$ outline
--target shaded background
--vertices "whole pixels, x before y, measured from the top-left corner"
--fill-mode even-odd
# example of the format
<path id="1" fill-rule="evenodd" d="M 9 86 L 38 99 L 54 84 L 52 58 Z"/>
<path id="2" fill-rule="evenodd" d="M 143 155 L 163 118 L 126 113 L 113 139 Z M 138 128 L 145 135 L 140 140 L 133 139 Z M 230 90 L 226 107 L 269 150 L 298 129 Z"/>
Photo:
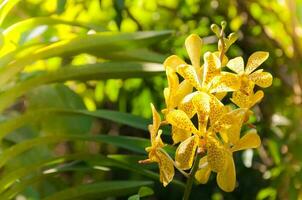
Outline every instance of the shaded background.
<path id="1" fill-rule="evenodd" d="M 256 150 L 249 150 L 236 154 L 236 163 L 238 187 L 231 193 L 224 193 L 217 186 L 213 174 L 208 184 L 194 187 L 192 193 L 192 199 L 297 199 L 302 198 L 302 175 L 301 171 L 302 161 L 302 138 L 301 134 L 302 120 L 302 0 L 255 1 L 223 0 L 219 1 L 183 0 L 80 0 L 21 0 L 12 11 L 2 25 L 3 30 L 16 22 L 33 17 L 46 17 L 51 16 L 70 21 L 79 21 L 90 25 L 99 31 L 130 32 L 154 30 L 174 30 L 173 34 L 168 38 L 160 40 L 147 48 L 155 53 L 152 61 L 162 62 L 167 55 L 176 54 L 188 61 L 188 57 L 184 48 L 184 39 L 193 32 L 204 38 L 203 52 L 216 50 L 216 39 L 209 28 L 212 23 L 220 24 L 223 19 L 228 23 L 226 33 L 238 32 L 240 38 L 228 51 L 228 57 L 243 56 L 245 61 L 254 51 L 261 50 L 270 52 L 270 58 L 263 64 L 263 68 L 273 74 L 273 85 L 265 90 L 265 98 L 254 110 L 256 115 L 253 120 L 262 139 L 262 146 Z M 91 111 L 102 109 L 118 110 L 151 119 L 150 101 L 154 103 L 158 109 L 164 108 L 163 88 L 167 85 L 164 73 L 161 74 L 147 78 L 112 79 L 97 81 L 80 82 L 69 81 L 62 85 L 44 86 L 31 91 L 27 95 L 28 104 L 20 101 L 9 111 L 20 112 L 46 105 L 66 107 L 72 101 L 81 108 L 86 108 Z M 35 128 L 24 127 L 9 135 L 16 143 L 16 138 L 25 139 L 16 132 L 27 132 L 33 135 L 48 132 L 62 132 L 87 132 L 91 134 L 107 133 L 111 135 L 128 135 L 149 138 L 149 133 L 112 122 L 87 118 L 71 119 L 67 117 L 67 122 L 57 118 L 45 119 L 48 123 L 34 125 Z M 50 178 L 41 183 L 28 186 L 20 195 L 29 199 L 38 199 L 42 196 L 66 187 L 95 180 L 122 178 L 135 180 L 141 177 L 125 170 L 114 170 L 109 176 L 95 172 L 69 173 Z M 33 29 L 18 31 L 15 35 L 20 46 L 36 42 L 48 42 L 87 34 L 87 30 L 63 25 L 39 26 Z M 63 64 L 72 64 L 95 63 L 99 58 L 89 54 L 81 54 L 74 56 L 56 57 L 35 62 L 26 67 L 22 76 L 40 70 L 52 71 Z M 127 151 L 119 150 L 114 147 L 90 143 L 84 147 L 75 147 L 65 142 L 52 147 L 58 155 L 85 149 L 91 153 L 128 153 Z M 172 185 L 164 189 L 156 183 L 154 189 L 155 194 L 148 199 L 177 199 L 182 192 Z M 26 163 L 38 154 L 28 152 L 24 158 Z M 62 98 L 63 91 L 68 89 L 75 97 Z M 45 155 L 49 150 L 45 147 L 39 147 L 39 154 L 45 150 Z M 181 175 L 176 175 L 177 179 L 182 180 Z M 79 120 L 82 125 L 74 125 Z M 23 163 L 19 160 L 15 165 Z"/>

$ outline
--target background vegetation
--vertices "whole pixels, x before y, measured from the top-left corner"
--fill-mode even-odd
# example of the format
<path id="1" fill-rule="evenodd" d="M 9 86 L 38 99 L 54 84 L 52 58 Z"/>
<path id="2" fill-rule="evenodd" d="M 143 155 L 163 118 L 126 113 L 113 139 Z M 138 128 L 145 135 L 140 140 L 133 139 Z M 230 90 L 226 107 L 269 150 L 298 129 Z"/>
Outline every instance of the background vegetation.
<path id="1" fill-rule="evenodd" d="M 0 7 L 0 107 L 1 115 L 0 132 L 1 144 L 0 164 L 1 170 L 0 187 L 1 199 L 97 199 L 114 196 L 118 199 L 140 199 L 179 199 L 183 190 L 183 177 L 178 173 L 175 181 L 164 189 L 159 182 L 157 165 L 143 166 L 136 163 L 145 157 L 144 147 L 149 145 L 147 127 L 151 117 L 150 102 L 163 109 L 164 101 L 162 90 L 167 85 L 161 64 L 168 55 L 176 54 L 188 60 L 183 44 L 186 37 L 192 32 L 204 37 L 205 44 L 203 52 L 216 49 L 215 38 L 210 30 L 210 25 L 226 20 L 229 26 L 226 32 L 238 32 L 240 36 L 239 41 L 229 49 L 228 57 L 232 57 L 242 55 L 245 59 L 256 50 L 269 51 L 270 57 L 263 66 L 266 71 L 270 71 L 274 77 L 273 86 L 265 90 L 265 99 L 255 110 L 256 115 L 254 119 L 262 139 L 262 146 L 257 150 L 248 150 L 236 156 L 237 176 L 238 186 L 233 193 L 225 193 L 220 190 L 213 179 L 206 185 L 194 186 L 191 199 L 302 199 L 302 159 L 301 155 L 302 147 L 302 0 L 249 0 L 245 1 L 233 0 L 147 0 L 2 0 Z"/>

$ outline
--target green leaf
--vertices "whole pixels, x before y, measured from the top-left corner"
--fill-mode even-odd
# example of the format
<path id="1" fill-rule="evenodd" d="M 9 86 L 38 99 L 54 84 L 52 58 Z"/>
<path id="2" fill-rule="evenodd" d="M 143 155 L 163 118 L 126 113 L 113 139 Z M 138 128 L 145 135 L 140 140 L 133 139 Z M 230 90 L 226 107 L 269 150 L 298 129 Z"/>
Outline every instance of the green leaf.
<path id="1" fill-rule="evenodd" d="M 140 200 L 140 196 L 137 194 L 131 196 L 127 199 L 130 200 Z"/>
<path id="2" fill-rule="evenodd" d="M 0 26 L 2 26 L 4 20 L 9 12 L 20 0 L 3 0 L 0 5 Z"/>
<path id="3" fill-rule="evenodd" d="M 71 188 L 66 189 L 62 191 L 56 193 L 50 196 L 43 199 L 44 200 L 54 200 L 61 199 L 59 200 L 78 199 L 83 199 L 91 197 L 95 197 L 102 198 L 115 196 L 124 196 L 135 193 L 138 189 L 139 187 L 144 186 L 151 186 L 153 182 L 147 181 L 106 181 L 102 182 L 99 182 L 90 184 L 82 185 Z"/>
<path id="4" fill-rule="evenodd" d="M 57 4 L 56 13 L 59 14 L 63 13 L 64 12 L 67 0 L 57 0 Z"/>
<path id="5" fill-rule="evenodd" d="M 47 107 L 47 108 L 62 109 L 86 109 L 82 98 L 68 87 L 62 84 L 56 84 L 51 86 L 44 86 L 37 88 L 26 95 L 27 101 L 27 112 L 32 112 L 39 109 Z M 87 115 L 45 115 L 39 123 L 37 123 L 39 129 L 44 135 L 75 134 L 86 134 L 90 131 L 92 124 L 92 119 Z"/>
<path id="6" fill-rule="evenodd" d="M 158 32 L 154 31 L 147 32 L 127 33 L 102 33 L 77 37 L 72 39 L 59 41 L 46 46 L 40 48 L 32 52 L 26 54 L 17 59 L 16 61 L 5 66 L 0 69 L 0 87 L 2 86 L 10 80 L 26 66 L 38 60 L 58 56 L 70 56 L 75 55 L 81 53 L 89 53 L 95 55 L 101 55 L 110 52 L 114 52 L 138 48 L 147 46 L 156 42 L 170 35 L 171 31 L 162 31 Z"/>
<path id="7" fill-rule="evenodd" d="M 104 142 L 110 144 L 139 153 L 146 154 L 145 149 L 146 147 L 150 146 L 150 141 L 146 139 L 134 137 L 124 136 L 96 135 L 98 136 L 78 135 L 57 135 L 55 136 L 48 136 L 31 139 L 15 145 L 3 151 L 0 155 L 0 167 L 4 166 L 7 161 L 22 153 L 23 152 L 28 150 L 36 146 L 56 143 L 68 140 L 79 141 L 85 141 Z"/>
<path id="8" fill-rule="evenodd" d="M 35 183 L 43 180 L 51 175 L 55 175 L 58 173 L 70 170 L 73 170 L 73 167 L 62 167 L 61 163 L 73 160 L 84 161 L 88 162 L 89 166 L 94 169 L 99 166 L 106 167 L 115 167 L 121 169 L 128 170 L 141 175 L 152 179 L 159 182 L 159 174 L 156 173 L 147 169 L 145 165 L 138 164 L 138 160 L 145 159 L 141 156 L 125 155 L 110 155 L 107 157 L 100 155 L 76 154 L 62 156 L 57 158 L 45 159 L 23 166 L 7 172 L 5 174 L 0 181 L 0 188 L 4 189 L 13 186 L 1 195 L 10 197 L 11 198 L 15 195 L 19 193 L 23 190 L 28 186 Z M 31 174 L 42 167 L 44 168 L 43 175 L 39 175 L 31 177 L 28 179 L 21 178 L 30 174 Z M 177 187 L 182 190 L 184 189 L 184 184 L 178 180 L 174 179 L 171 183 Z M 19 179 L 21 181 L 14 182 Z M 14 184 L 14 186 L 11 185 Z"/>
<path id="9" fill-rule="evenodd" d="M 154 190 L 153 192 L 152 188 L 143 186 L 143 187 L 140 188 L 138 194 L 140 197 L 145 197 L 150 196 L 154 194 Z"/>
<path id="10" fill-rule="evenodd" d="M 4 36 L 9 40 L 17 41 L 18 37 L 16 38 L 15 39 L 16 34 L 21 35 L 19 34 L 27 30 L 31 30 L 35 28 L 36 27 L 43 25 L 49 25 L 47 26 L 54 25 L 63 24 L 65 25 L 76 26 L 88 29 L 95 29 L 98 31 L 104 31 L 105 29 L 106 28 L 89 25 L 80 22 L 72 21 L 68 21 L 56 18 L 48 17 L 33 17 L 35 18 L 30 18 L 16 23 L 7 28 L 3 31 Z"/>
<path id="11" fill-rule="evenodd" d="M 73 66 L 62 68 L 56 71 L 46 73 L 28 80 L 21 82 L 12 88 L 0 94 L 0 112 L 12 104 L 15 100 L 17 98 L 24 94 L 31 89 L 41 85 L 57 82 L 63 82 L 67 80 L 97 80 L 115 78 L 143 77 L 157 75 L 163 72 L 163 68 L 160 64 L 152 63 L 121 62 L 107 62 L 103 63 L 93 64 L 88 65 L 80 66 L 75 67 Z"/>
<path id="12" fill-rule="evenodd" d="M 116 111 L 106 110 L 89 111 L 85 110 L 61 109 L 43 109 L 39 110 L 34 110 L 13 118 L 8 119 L 0 124 L 0 141 L 8 134 L 14 130 L 21 127 L 26 124 L 31 123 L 42 121 L 45 117 L 49 117 L 59 115 L 83 115 L 114 121 L 114 122 L 126 125 L 143 130 L 147 131 L 147 126 L 152 122 L 149 120 L 141 117 L 126 113 Z"/>

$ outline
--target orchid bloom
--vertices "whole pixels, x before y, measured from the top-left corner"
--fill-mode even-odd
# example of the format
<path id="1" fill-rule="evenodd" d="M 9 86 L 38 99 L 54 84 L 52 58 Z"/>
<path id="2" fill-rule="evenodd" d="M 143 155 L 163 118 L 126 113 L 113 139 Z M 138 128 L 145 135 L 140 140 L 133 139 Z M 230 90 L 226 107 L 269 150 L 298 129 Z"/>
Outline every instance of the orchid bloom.
<path id="1" fill-rule="evenodd" d="M 236 183 L 236 174 L 234 162 L 233 157 L 233 153 L 237 151 L 253 148 L 258 148 L 261 142 L 259 137 L 255 129 L 251 129 L 244 136 L 237 141 L 232 144 L 232 145 L 228 142 L 223 141 L 223 143 L 215 137 L 209 137 L 207 145 L 208 150 L 208 154 L 201 159 L 199 163 L 199 167 L 200 169 L 196 172 L 195 177 L 198 182 L 204 184 L 208 181 L 211 171 L 216 172 L 217 174 L 216 180 L 219 187 L 226 192 L 230 192 L 234 190 Z"/>
<path id="2" fill-rule="evenodd" d="M 160 180 L 165 187 L 174 178 L 174 167 L 189 179 L 188 184 L 195 178 L 200 183 L 207 183 L 211 172 L 217 173 L 217 184 L 223 191 L 230 192 L 235 189 L 236 181 L 236 172 L 233 157 L 233 153 L 241 150 L 260 147 L 261 142 L 256 129 L 250 129 L 241 137 L 241 130 L 253 113 L 250 109 L 264 98 L 264 93 L 261 89 L 255 92 L 255 85 L 264 88 L 269 87 L 272 83 L 272 75 L 260 69 L 256 70 L 268 57 L 268 53 L 260 51 L 254 53 L 249 57 L 245 69 L 242 57 L 230 59 L 225 55 L 231 44 L 235 43 L 237 36 L 233 33 L 226 38 L 224 34 L 225 22 L 220 28 L 216 25 L 211 27 L 218 38 L 218 51 L 212 52 L 206 52 L 201 56 L 202 40 L 197 34 L 190 35 L 185 41 L 185 46 L 192 64 L 187 63 L 176 55 L 169 56 L 163 64 L 167 75 L 168 87 L 164 89 L 164 95 L 166 106 L 162 111 L 164 118 L 163 122 L 152 104 L 153 124 L 148 126 L 151 137 L 151 146 L 145 149 L 149 154 L 149 159 L 140 162 L 157 162 L 160 170 Z M 164 144 L 161 138 L 162 131 L 158 129 L 163 125 L 170 125 L 172 129 L 171 134 L 174 145 L 178 145 L 175 152 L 175 161 L 163 150 Z M 228 67 L 232 72 L 226 72 L 224 66 Z M 248 127 L 253 127 L 248 123 Z M 189 174 L 185 170 L 190 170 Z"/>
<path id="3" fill-rule="evenodd" d="M 161 119 L 159 114 L 156 110 L 152 103 L 151 106 L 153 117 L 153 124 L 148 127 L 150 133 L 151 145 L 151 146 L 146 148 L 146 150 L 149 154 L 148 155 L 149 158 L 140 162 L 140 163 L 144 163 L 157 162 L 159 166 L 160 172 L 160 180 L 163 184 L 165 186 L 170 182 L 171 182 L 174 176 L 174 166 L 173 161 L 167 153 L 162 148 L 165 146 L 161 139 L 162 130 L 159 130 Z"/>
<path id="4" fill-rule="evenodd" d="M 267 72 L 263 72 L 263 68 L 256 71 L 255 70 L 268 58 L 269 54 L 268 52 L 258 51 L 257 51 L 250 56 L 247 62 L 245 69 L 244 68 L 244 62 L 242 57 L 237 57 L 233 59 L 229 60 L 229 61 L 226 66 L 233 71 L 238 75 L 241 81 L 241 87 L 240 91 L 245 92 L 243 93 L 249 94 L 251 93 L 253 89 L 255 84 L 263 88 L 265 88 L 269 87 L 272 83 L 272 76 L 271 74 Z"/>

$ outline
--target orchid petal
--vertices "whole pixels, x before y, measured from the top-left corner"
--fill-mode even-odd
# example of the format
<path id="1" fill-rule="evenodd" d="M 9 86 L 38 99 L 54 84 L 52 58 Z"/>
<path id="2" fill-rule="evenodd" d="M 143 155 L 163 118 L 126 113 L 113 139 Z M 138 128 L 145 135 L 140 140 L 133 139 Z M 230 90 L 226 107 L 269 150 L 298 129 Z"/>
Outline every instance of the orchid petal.
<path id="1" fill-rule="evenodd" d="M 231 150 L 234 151 L 238 151 L 246 149 L 254 148 L 258 148 L 260 146 L 261 142 L 260 138 L 255 129 L 251 129 L 241 138 L 240 139 L 237 143 L 235 143 Z"/>
<path id="2" fill-rule="evenodd" d="M 257 68 L 268 58 L 269 54 L 268 52 L 258 51 L 254 53 L 249 57 L 246 67 L 245 72 L 247 74 L 253 73 L 252 72 Z"/>
<path id="3" fill-rule="evenodd" d="M 181 143 L 180 144 L 177 149 L 175 155 L 175 160 L 177 167 L 179 167 L 181 169 L 186 170 L 191 168 L 194 160 L 196 150 L 199 142 L 199 138 L 197 135 L 193 135 Z"/>
<path id="4" fill-rule="evenodd" d="M 228 154 L 226 157 L 226 162 L 225 169 L 220 172 L 217 173 L 217 183 L 220 188 L 226 192 L 230 192 L 234 190 L 235 189 L 236 181 L 236 175 L 234 161 L 231 154 Z"/>
<path id="5" fill-rule="evenodd" d="M 236 58 L 229 60 L 229 61 L 226 66 L 230 69 L 238 74 L 242 74 L 244 71 L 244 62 L 242 57 L 236 57 Z"/>

